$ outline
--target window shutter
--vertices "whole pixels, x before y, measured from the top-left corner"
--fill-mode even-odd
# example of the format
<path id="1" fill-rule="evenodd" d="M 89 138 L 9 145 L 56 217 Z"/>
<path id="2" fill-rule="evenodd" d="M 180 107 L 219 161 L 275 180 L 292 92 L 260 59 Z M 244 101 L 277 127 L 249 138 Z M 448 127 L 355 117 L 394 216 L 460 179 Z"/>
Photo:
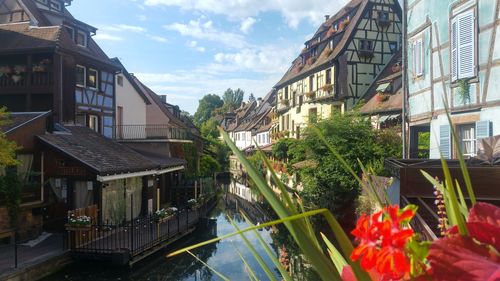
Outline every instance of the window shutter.
<path id="1" fill-rule="evenodd" d="M 458 17 L 458 79 L 473 77 L 475 74 L 474 37 L 475 39 L 474 18 L 474 14 L 472 10 L 463 14 Z"/>
<path id="2" fill-rule="evenodd" d="M 423 39 L 419 39 L 417 42 L 417 67 L 418 65 L 417 71 L 417 75 L 419 76 L 423 74 Z"/>
<path id="3" fill-rule="evenodd" d="M 476 125 L 476 140 L 478 140 L 478 141 L 483 138 L 486 138 L 491 136 L 491 123 L 488 119 L 488 121 L 477 121 L 475 127 Z"/>
<path id="4" fill-rule="evenodd" d="M 450 126 L 448 125 L 441 125 L 440 128 L 440 145 L 439 149 L 441 154 L 443 158 L 448 159 L 450 159 L 451 155 L 451 133 Z"/>
<path id="5" fill-rule="evenodd" d="M 413 76 L 417 76 L 417 43 L 415 40 L 413 43 L 412 62 L 412 64 Z"/>
<path id="6" fill-rule="evenodd" d="M 458 78 L 458 69 L 457 62 L 458 64 L 457 57 L 457 40 L 458 42 L 457 33 L 457 21 L 455 17 L 452 21 L 451 40 L 450 39 L 451 45 L 451 71 L 452 81 L 456 81 Z"/>

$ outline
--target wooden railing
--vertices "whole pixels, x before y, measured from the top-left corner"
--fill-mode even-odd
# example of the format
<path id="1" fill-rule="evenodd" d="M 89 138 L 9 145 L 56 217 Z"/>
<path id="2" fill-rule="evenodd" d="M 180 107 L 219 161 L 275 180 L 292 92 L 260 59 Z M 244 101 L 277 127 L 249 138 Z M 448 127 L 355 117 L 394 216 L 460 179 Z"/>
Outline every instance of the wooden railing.
<path id="1" fill-rule="evenodd" d="M 191 139 L 191 134 L 187 130 L 179 128 L 175 128 L 168 125 L 158 124 L 160 125 L 119 125 L 115 126 L 116 139 L 121 140 L 143 140 L 168 139 L 187 140 Z"/>
<path id="2" fill-rule="evenodd" d="M 19 74 L 2 74 L 0 77 L 0 88 L 11 88 L 34 87 L 45 87 L 53 85 L 53 73 L 48 71 L 49 72 L 33 72 L 29 73 L 27 72 Z"/>

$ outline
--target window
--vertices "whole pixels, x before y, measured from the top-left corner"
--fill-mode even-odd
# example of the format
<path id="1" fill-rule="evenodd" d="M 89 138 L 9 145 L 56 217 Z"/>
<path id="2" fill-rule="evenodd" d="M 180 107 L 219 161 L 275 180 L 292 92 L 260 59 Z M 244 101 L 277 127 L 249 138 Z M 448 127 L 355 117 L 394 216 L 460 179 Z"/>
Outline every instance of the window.
<path id="1" fill-rule="evenodd" d="M 424 38 L 420 37 L 413 42 L 412 60 L 412 64 L 413 78 L 418 77 L 423 75 L 424 56 L 423 39 Z"/>
<path id="2" fill-rule="evenodd" d="M 95 115 L 89 115 L 88 123 L 88 127 L 94 131 L 97 132 L 99 132 L 99 117 Z"/>
<path id="3" fill-rule="evenodd" d="M 123 87 L 123 76 L 119 75 L 117 77 L 117 83 L 118 85 Z"/>
<path id="4" fill-rule="evenodd" d="M 314 89 L 314 75 L 311 75 L 309 78 L 309 89 L 311 93 Z"/>
<path id="5" fill-rule="evenodd" d="M 288 100 L 288 86 L 285 87 L 284 99 L 287 100 Z"/>
<path id="6" fill-rule="evenodd" d="M 333 50 L 334 44 L 333 39 L 329 41 L 329 47 L 332 51 Z"/>
<path id="7" fill-rule="evenodd" d="M 360 50 L 367 51 L 372 51 L 373 43 L 371 40 L 361 39 L 360 40 Z"/>
<path id="8" fill-rule="evenodd" d="M 476 73 L 475 42 L 476 34 L 474 11 L 471 10 L 460 14 L 456 16 L 452 19 L 451 26 L 450 45 L 451 43 L 451 70 L 452 82 L 461 79 L 475 77 Z"/>
<path id="9" fill-rule="evenodd" d="M 65 26 L 65 28 L 69 34 L 72 40 L 76 39 L 73 37 L 75 37 L 75 33 L 73 28 L 68 26 Z"/>
<path id="10" fill-rule="evenodd" d="M 97 70 L 89 68 L 87 73 L 87 77 L 86 86 L 90 88 L 97 89 L 98 85 L 98 74 Z"/>
<path id="11" fill-rule="evenodd" d="M 309 109 L 309 122 L 312 123 L 317 123 L 318 119 L 317 113 L 317 109 L 315 108 L 311 108 L 313 109 Z"/>
<path id="12" fill-rule="evenodd" d="M 78 31 L 77 34 L 76 41 L 77 45 L 85 47 L 87 46 L 87 35 L 86 33 L 82 31 Z"/>
<path id="13" fill-rule="evenodd" d="M 81 87 L 85 87 L 86 68 L 82 66 L 78 65 L 76 67 L 76 85 Z"/>
<path id="14" fill-rule="evenodd" d="M 62 9 L 61 3 L 56 1 L 51 1 L 50 4 L 50 8 L 58 11 L 61 11 Z"/>
<path id="15" fill-rule="evenodd" d="M 397 42 L 389 42 L 389 48 L 391 52 L 391 54 L 392 54 L 396 53 L 398 49 L 398 45 Z"/>
<path id="16" fill-rule="evenodd" d="M 326 84 L 331 84 L 331 69 L 327 69 L 326 72 Z"/>
<path id="17" fill-rule="evenodd" d="M 385 11 L 379 11 L 378 14 L 378 20 L 381 21 L 388 21 L 389 19 L 389 13 Z"/>
<path id="18" fill-rule="evenodd" d="M 461 150 L 464 156 L 475 156 L 477 150 L 476 149 L 476 139 L 475 124 L 474 123 L 470 124 L 459 125 L 458 128 L 460 138 L 460 142 Z"/>

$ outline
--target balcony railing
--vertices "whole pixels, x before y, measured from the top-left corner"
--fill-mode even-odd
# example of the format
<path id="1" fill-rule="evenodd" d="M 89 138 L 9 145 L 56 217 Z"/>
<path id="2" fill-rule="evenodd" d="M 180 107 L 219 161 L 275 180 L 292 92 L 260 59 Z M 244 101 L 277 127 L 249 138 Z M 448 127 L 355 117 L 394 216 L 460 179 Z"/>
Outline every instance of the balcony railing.
<path id="1" fill-rule="evenodd" d="M 118 140 L 191 140 L 191 135 L 186 129 L 176 128 L 166 125 L 160 124 L 162 125 L 119 125 L 115 126 L 116 138 Z"/>
<path id="2" fill-rule="evenodd" d="M 5 88 L 10 88 L 31 87 L 45 87 L 53 85 L 53 72 L 34 72 L 28 73 L 24 72 L 19 74 L 12 74 L 2 73 L 0 76 L 0 87 Z"/>

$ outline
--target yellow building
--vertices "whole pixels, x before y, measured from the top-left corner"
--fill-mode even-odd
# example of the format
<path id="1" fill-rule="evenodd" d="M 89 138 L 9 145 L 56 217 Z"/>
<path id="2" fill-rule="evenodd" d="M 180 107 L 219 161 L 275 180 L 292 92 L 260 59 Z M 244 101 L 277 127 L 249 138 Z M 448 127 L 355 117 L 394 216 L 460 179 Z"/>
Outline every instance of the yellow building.
<path id="1" fill-rule="evenodd" d="M 325 21 L 310 40 L 305 42 L 305 47 L 282 78 L 275 86 L 277 92 L 278 136 L 300 138 L 300 130 L 310 122 L 315 122 L 319 119 L 328 118 L 335 110 L 342 111 L 349 110 L 361 99 L 368 99 L 367 92 L 379 74 L 391 60 L 401 47 L 402 37 L 401 9 L 397 0 L 352 0 L 337 13 L 333 17 L 325 16 Z"/>

